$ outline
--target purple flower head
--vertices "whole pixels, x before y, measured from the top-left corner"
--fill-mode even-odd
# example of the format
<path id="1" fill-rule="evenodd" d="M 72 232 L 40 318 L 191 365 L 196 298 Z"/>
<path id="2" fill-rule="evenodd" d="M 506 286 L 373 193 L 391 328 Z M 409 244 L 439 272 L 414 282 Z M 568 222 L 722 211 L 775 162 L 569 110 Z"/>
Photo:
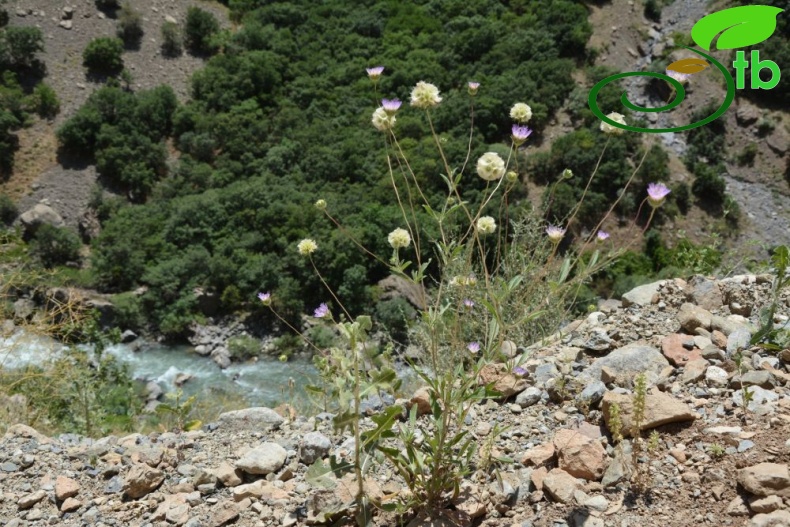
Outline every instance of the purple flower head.
<path id="1" fill-rule="evenodd" d="M 656 208 L 662 204 L 664 199 L 671 191 L 662 183 L 650 183 L 647 188 L 648 196 L 648 201 L 652 207 Z"/>
<path id="2" fill-rule="evenodd" d="M 265 292 L 259 292 L 257 296 L 258 296 L 259 300 L 265 305 L 270 305 L 271 301 L 271 295 L 269 292 L 263 293 Z"/>
<path id="3" fill-rule="evenodd" d="M 476 95 L 477 92 L 480 86 L 479 82 L 470 81 L 469 83 L 468 81 L 468 93 L 471 95 Z"/>
<path id="4" fill-rule="evenodd" d="M 550 241 L 554 243 L 559 243 L 562 239 L 566 231 L 566 230 L 558 226 L 551 225 L 546 229 L 546 233 Z"/>
<path id="5" fill-rule="evenodd" d="M 463 302 L 464 307 L 470 310 L 474 307 L 475 303 L 470 299 L 465 299 Z"/>
<path id="6" fill-rule="evenodd" d="M 314 311 L 314 317 L 317 318 L 324 318 L 328 316 L 329 314 L 329 309 L 326 303 L 321 303 L 318 308 Z"/>
<path id="7" fill-rule="evenodd" d="M 519 145 L 526 141 L 526 139 L 532 134 L 532 130 L 526 126 L 522 126 L 515 123 L 512 127 L 512 138 L 515 143 Z"/>
<path id="8" fill-rule="evenodd" d="M 479 342 L 472 342 L 468 344 L 467 349 L 473 354 L 477 354 L 480 350 L 480 346 Z"/>
<path id="9" fill-rule="evenodd" d="M 518 366 L 513 369 L 513 372 L 515 375 L 524 376 L 528 373 L 527 370 L 522 367 Z"/>
<path id="10" fill-rule="evenodd" d="M 390 100 L 391 99 L 382 99 L 381 103 L 383 108 L 387 113 L 391 115 L 395 113 L 400 107 L 402 103 L 398 98 Z"/>
<path id="11" fill-rule="evenodd" d="M 377 67 L 366 68 L 366 71 L 370 79 L 376 81 L 380 77 L 384 70 L 384 66 L 375 66 Z"/>
<path id="12" fill-rule="evenodd" d="M 599 230 L 597 233 L 596 237 L 597 241 L 602 242 L 606 240 L 610 237 L 609 233 L 605 232 L 606 231 Z"/>

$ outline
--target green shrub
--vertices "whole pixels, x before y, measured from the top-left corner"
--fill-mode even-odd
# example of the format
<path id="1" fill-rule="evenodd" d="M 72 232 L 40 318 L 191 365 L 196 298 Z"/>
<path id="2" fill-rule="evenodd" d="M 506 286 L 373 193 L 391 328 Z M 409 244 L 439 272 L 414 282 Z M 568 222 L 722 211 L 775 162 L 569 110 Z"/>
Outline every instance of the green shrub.
<path id="1" fill-rule="evenodd" d="M 772 119 L 768 118 L 761 118 L 757 124 L 757 130 L 758 136 L 763 137 L 767 136 L 774 131 L 775 127 L 775 123 Z"/>
<path id="2" fill-rule="evenodd" d="M 180 28 L 177 23 L 171 22 L 164 22 L 161 27 L 161 32 L 162 42 L 161 47 L 163 56 L 176 57 L 182 54 L 182 37 Z"/>
<path id="3" fill-rule="evenodd" d="M 55 227 L 49 224 L 42 224 L 37 230 L 32 241 L 32 253 L 37 256 L 46 267 L 51 267 L 79 260 L 79 252 L 81 245 L 79 238 L 75 233 L 68 229 Z"/>
<path id="4" fill-rule="evenodd" d="M 375 309 L 376 319 L 388 332 L 393 339 L 399 342 L 406 342 L 407 333 L 409 325 L 416 317 L 417 313 L 408 301 L 401 297 L 396 297 L 377 303 Z"/>
<path id="5" fill-rule="evenodd" d="M 736 162 L 741 166 L 753 166 L 755 158 L 757 154 L 758 148 L 756 143 L 749 143 L 736 157 Z"/>
<path id="6" fill-rule="evenodd" d="M 114 325 L 122 329 L 140 330 L 144 328 L 145 322 L 145 317 L 142 308 L 139 295 L 132 293 L 122 293 L 113 296 L 112 301 L 114 308 L 115 318 Z"/>
<path id="7" fill-rule="evenodd" d="M 139 12 L 133 9 L 130 3 L 126 2 L 123 5 L 118 16 L 116 27 L 116 34 L 124 43 L 127 48 L 135 49 L 139 48 L 144 33 L 142 25 L 142 18 Z"/>
<path id="8" fill-rule="evenodd" d="M 227 345 L 230 355 L 233 359 L 242 361 L 260 355 L 261 349 L 261 344 L 259 340 L 247 335 L 241 335 L 243 336 L 234 337 L 229 340 Z"/>
<path id="9" fill-rule="evenodd" d="M 18 215 L 18 209 L 15 203 L 8 195 L 3 193 L 4 194 L 0 194 L 0 222 L 9 225 L 15 220 Z"/>
<path id="10" fill-rule="evenodd" d="M 36 112 L 43 118 L 51 119 L 56 116 L 60 109 L 60 102 L 54 89 L 50 86 L 42 82 L 34 88 L 32 96 L 32 102 Z"/>
<path id="11" fill-rule="evenodd" d="M 124 67 L 122 57 L 124 46 L 123 41 L 117 38 L 105 37 L 100 37 L 92 40 L 85 49 L 83 53 L 83 65 L 88 68 L 89 72 L 93 74 L 116 75 L 122 71 Z"/>
<path id="12" fill-rule="evenodd" d="M 644 13 L 645 17 L 652 21 L 659 22 L 661 17 L 661 10 L 660 0 L 646 0 L 644 6 Z"/>
<path id="13" fill-rule="evenodd" d="M 101 10 L 116 10 L 119 6 L 119 0 L 95 0 L 96 7 Z"/>
<path id="14" fill-rule="evenodd" d="M 185 28 L 185 41 L 186 45 L 193 53 L 207 55 L 212 54 L 216 49 L 211 44 L 212 36 L 219 31 L 220 27 L 219 23 L 213 14 L 196 7 L 190 7 L 187 12 Z"/>
<path id="15" fill-rule="evenodd" d="M 715 205 L 723 203 L 726 192 L 726 184 L 723 178 L 718 174 L 724 169 L 720 165 L 712 166 L 700 163 L 695 165 L 694 172 L 695 178 L 692 187 L 692 192 L 703 202 L 711 205 Z"/>
<path id="16" fill-rule="evenodd" d="M 0 36 L 0 65 L 10 69 L 21 69 L 31 67 L 35 65 L 37 59 L 36 54 L 44 50 L 43 38 L 43 34 L 41 30 L 35 27 L 28 27 L 10 26 L 5 28 Z"/>

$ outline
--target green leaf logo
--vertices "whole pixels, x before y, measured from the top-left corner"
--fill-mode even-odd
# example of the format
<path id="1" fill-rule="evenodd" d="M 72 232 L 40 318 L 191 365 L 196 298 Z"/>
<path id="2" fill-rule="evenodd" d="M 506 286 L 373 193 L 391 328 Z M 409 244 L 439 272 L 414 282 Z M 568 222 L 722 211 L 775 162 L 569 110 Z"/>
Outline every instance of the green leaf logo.
<path id="1" fill-rule="evenodd" d="M 691 33 L 692 38 L 696 44 L 709 52 L 715 38 L 720 35 L 716 43 L 716 48 L 720 50 L 753 46 L 766 40 L 772 35 L 776 28 L 776 18 L 783 9 L 770 6 L 758 5 L 748 5 L 723 10 L 708 15 L 698 21 L 694 26 Z"/>

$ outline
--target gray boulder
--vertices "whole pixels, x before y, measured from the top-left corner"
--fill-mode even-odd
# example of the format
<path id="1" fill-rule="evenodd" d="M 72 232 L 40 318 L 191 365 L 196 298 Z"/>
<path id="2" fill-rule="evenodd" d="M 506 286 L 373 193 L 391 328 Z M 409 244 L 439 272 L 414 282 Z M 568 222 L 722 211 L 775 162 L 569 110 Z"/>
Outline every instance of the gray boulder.
<path id="1" fill-rule="evenodd" d="M 659 350 L 651 346 L 636 343 L 622 347 L 595 361 L 582 375 L 594 380 L 602 381 L 602 369 L 606 368 L 615 377 L 617 384 L 629 384 L 637 374 L 644 372 L 650 377 L 657 378 L 662 370 L 670 364 Z"/>
<path id="2" fill-rule="evenodd" d="M 40 203 L 25 212 L 18 218 L 24 229 L 26 237 L 33 236 L 38 228 L 43 224 L 49 224 L 58 227 L 62 227 L 66 224 L 60 216 L 51 206 Z"/>

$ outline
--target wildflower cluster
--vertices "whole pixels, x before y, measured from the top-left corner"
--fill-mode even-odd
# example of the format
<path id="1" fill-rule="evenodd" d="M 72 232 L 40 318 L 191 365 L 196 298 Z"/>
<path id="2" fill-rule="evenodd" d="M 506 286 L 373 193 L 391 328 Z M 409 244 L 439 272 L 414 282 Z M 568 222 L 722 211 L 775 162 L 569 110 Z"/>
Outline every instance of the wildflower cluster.
<path id="1" fill-rule="evenodd" d="M 394 372 L 371 359 L 367 334 L 373 326 L 370 316 L 351 316 L 332 287 L 324 280 L 315 261 L 309 259 L 322 283 L 342 311 L 341 322 L 335 322 L 328 304 L 322 302 L 312 315 L 323 324 L 333 323 L 347 347 L 324 350 L 315 358 L 325 385 L 316 389 L 338 405 L 337 427 L 352 429 L 356 446 L 352 462 L 358 487 L 356 499 L 358 524 L 368 524 L 371 503 L 366 494 L 364 473 L 375 450 L 382 454 L 410 490 L 401 507 L 428 510 L 444 507 L 464 476 L 473 470 L 472 457 L 478 448 L 463 427 L 473 402 L 496 395 L 490 386 L 479 385 L 479 371 L 502 353 L 504 340 L 527 340 L 525 320 L 557 325 L 564 317 L 564 298 L 573 297 L 581 284 L 617 256 L 613 250 L 605 253 L 610 235 L 598 226 L 576 244 L 574 213 L 549 226 L 536 216 L 517 224 L 508 216 L 509 193 L 519 185 L 518 161 L 525 154 L 522 146 L 534 132 L 526 125 L 533 116 L 531 106 L 520 101 L 511 107 L 510 151 L 505 158 L 494 150 L 483 153 L 471 168 L 487 185 L 473 201 L 464 190 L 469 150 L 465 160 L 449 159 L 428 112 L 444 101 L 437 86 L 420 80 L 409 93 L 409 105 L 424 112 L 443 166 L 442 179 L 447 186 L 440 210 L 425 195 L 395 132 L 396 114 L 403 109 L 399 98 L 383 98 L 373 112 L 371 122 L 376 129 L 386 133 L 386 153 L 391 184 L 400 210 L 399 223 L 386 237 L 394 256 L 385 260 L 366 248 L 329 214 L 324 199 L 315 203 L 357 246 L 389 268 L 391 273 L 410 284 L 421 313 L 410 329 L 409 341 L 423 352 L 421 368 L 414 368 L 430 397 L 430 412 L 420 420 L 413 405 L 407 424 L 394 425 L 394 418 L 406 410 L 395 405 L 375 419 L 374 430 L 363 431 L 360 425 L 361 394 L 393 389 Z M 661 184 L 651 184 L 646 199 L 654 211 L 670 191 Z M 310 257 L 318 248 L 318 242 L 308 237 L 297 244 L 299 254 Z M 511 375 L 525 377 L 528 373 L 515 358 L 506 366 Z M 378 86 L 384 67 L 367 68 L 368 77 Z M 603 122 L 600 130 L 607 135 L 620 135 L 624 130 Z M 436 224 L 429 230 L 417 220 L 423 211 Z M 433 438 L 419 447 L 413 439 L 418 431 Z M 476 96 L 481 84 L 470 81 L 466 87 L 469 95 Z M 549 317 L 542 313 L 546 298 L 552 298 Z M 612 113 L 608 118 L 625 125 L 623 115 Z M 260 300 L 271 307 L 271 295 L 261 292 Z M 568 168 L 561 173 L 560 181 L 574 177 Z M 591 258 L 581 259 L 586 250 L 593 252 Z"/>

